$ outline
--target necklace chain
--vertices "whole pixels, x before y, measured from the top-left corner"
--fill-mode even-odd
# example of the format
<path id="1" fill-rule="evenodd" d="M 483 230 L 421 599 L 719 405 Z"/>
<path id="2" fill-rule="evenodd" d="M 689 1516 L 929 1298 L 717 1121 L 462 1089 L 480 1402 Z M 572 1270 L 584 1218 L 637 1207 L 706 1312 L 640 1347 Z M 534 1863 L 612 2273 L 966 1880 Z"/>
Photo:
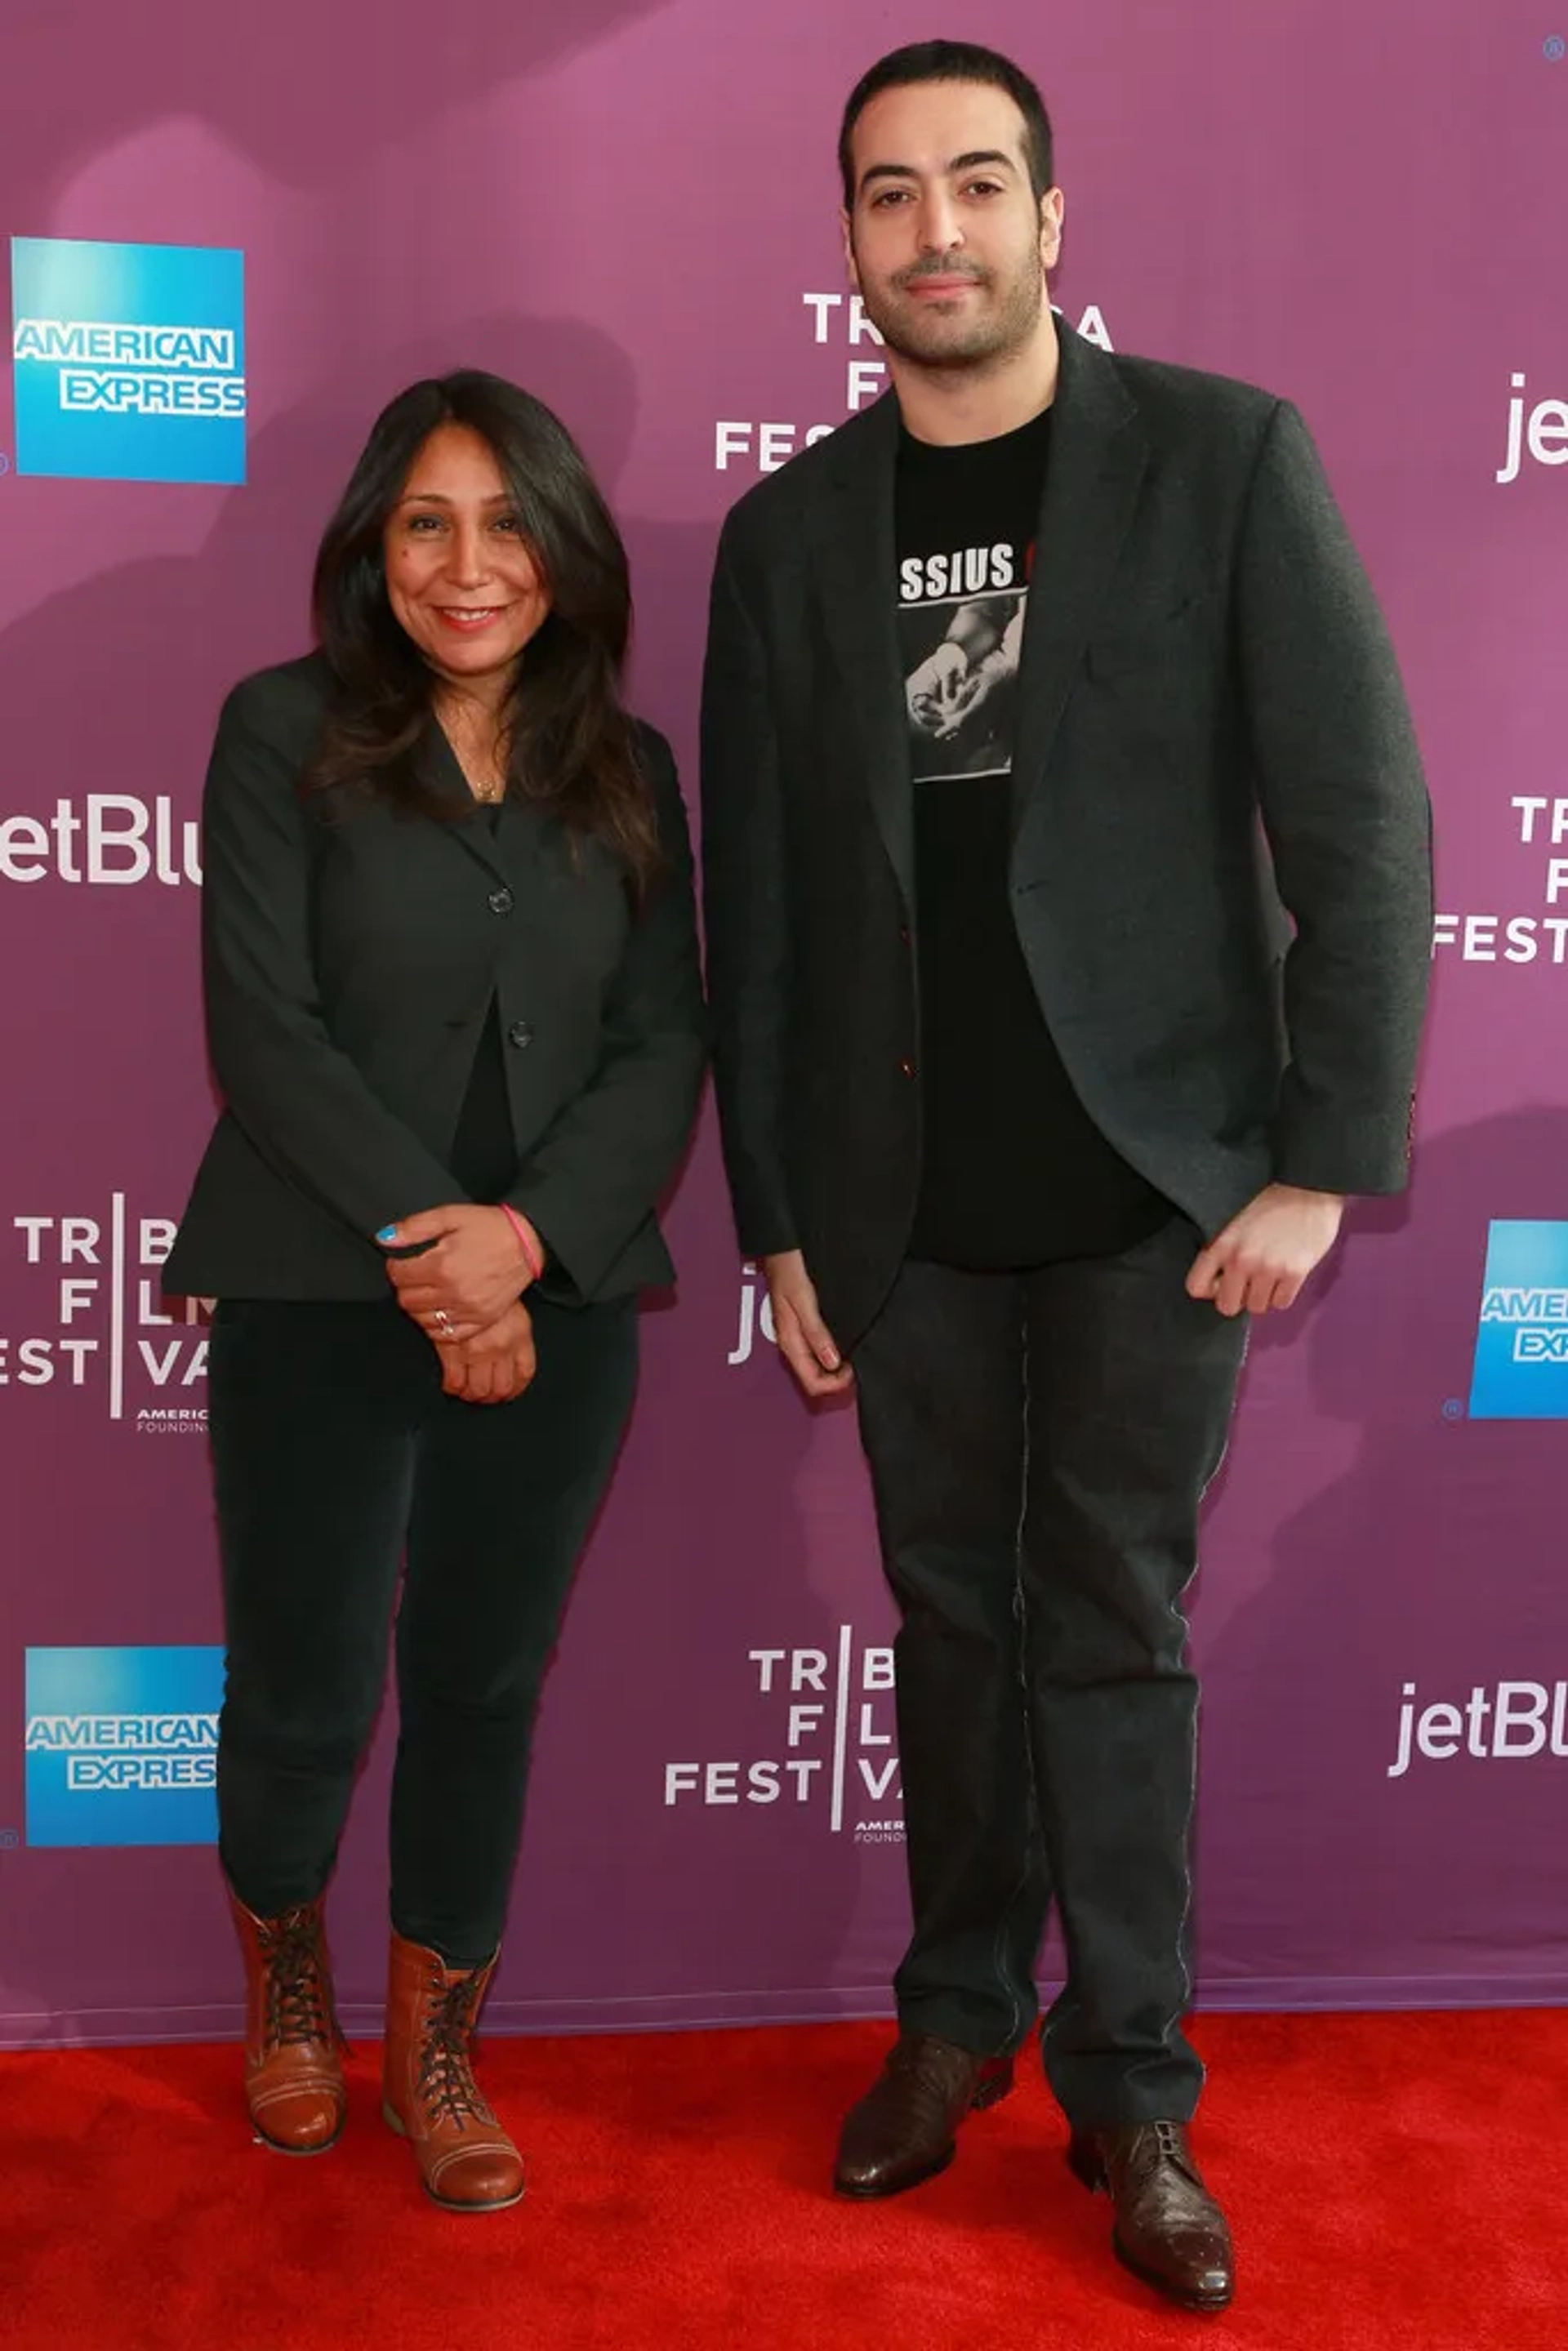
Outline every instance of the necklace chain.
<path id="1" fill-rule="evenodd" d="M 450 724 L 444 716 L 441 722 L 450 747 L 475 799 L 485 804 L 495 804 L 506 799 L 507 777 L 504 770 L 498 775 L 476 773 L 477 746 L 472 729 Z"/>

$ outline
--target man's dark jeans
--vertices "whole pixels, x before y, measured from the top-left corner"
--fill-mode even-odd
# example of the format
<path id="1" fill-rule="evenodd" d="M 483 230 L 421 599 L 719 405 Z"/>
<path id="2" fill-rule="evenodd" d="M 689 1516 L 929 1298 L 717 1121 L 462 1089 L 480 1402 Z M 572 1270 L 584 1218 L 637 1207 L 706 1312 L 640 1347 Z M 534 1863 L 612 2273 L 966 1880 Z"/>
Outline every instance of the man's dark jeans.
<path id="1" fill-rule="evenodd" d="M 1043 2032 L 1046 2073 L 1075 2126 L 1191 2116 L 1203 2072 L 1180 2023 L 1189 2000 L 1190 1841 L 1197 1700 L 1180 1598 L 1196 1568 L 1198 1503 L 1223 1455 L 1247 1329 L 1186 1295 L 1183 1281 L 1201 1242 L 1186 1219 L 1177 1217 L 1123 1255 L 990 1274 L 910 1261 L 854 1358 L 862 1438 L 871 1463 L 884 1561 L 904 1618 L 897 1642 L 898 1718 L 915 1932 L 895 1981 L 901 2023 L 989 2054 L 1019 2046 L 1038 2012 L 1032 1971 L 1052 1895 L 1062 1920 L 1070 1973 Z"/>

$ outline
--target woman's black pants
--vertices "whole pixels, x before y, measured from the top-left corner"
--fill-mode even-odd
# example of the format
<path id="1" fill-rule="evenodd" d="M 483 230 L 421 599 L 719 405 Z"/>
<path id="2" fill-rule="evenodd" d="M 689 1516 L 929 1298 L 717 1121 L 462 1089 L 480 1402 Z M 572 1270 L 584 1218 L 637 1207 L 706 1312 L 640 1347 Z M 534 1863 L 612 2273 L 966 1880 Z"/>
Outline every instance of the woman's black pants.
<path id="1" fill-rule="evenodd" d="M 444 1395 L 430 1342 L 392 1299 L 369 1304 L 225 1301 L 214 1311 L 208 1371 L 227 1653 L 217 1764 L 221 1862 L 238 1898 L 263 1917 L 321 1895 L 333 1865 L 356 1775 L 382 1701 L 392 1606 L 400 1724 L 391 1814 L 391 1918 L 397 1932 L 464 1968 L 487 1960 L 499 1942 L 520 1831 L 530 1747 L 542 1684 L 580 1551 L 609 1480 L 636 1384 L 637 1313 L 630 1298 L 575 1310 L 531 1299 L 538 1370 L 528 1390 L 506 1405 L 471 1405 Z"/>

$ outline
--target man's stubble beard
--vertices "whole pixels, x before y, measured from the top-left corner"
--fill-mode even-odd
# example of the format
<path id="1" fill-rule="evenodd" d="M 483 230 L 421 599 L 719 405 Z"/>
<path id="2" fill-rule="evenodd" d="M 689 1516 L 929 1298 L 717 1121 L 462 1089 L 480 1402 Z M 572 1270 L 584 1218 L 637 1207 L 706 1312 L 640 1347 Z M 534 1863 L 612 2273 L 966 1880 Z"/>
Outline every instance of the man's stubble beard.
<path id="1" fill-rule="evenodd" d="M 925 323 L 901 302 L 896 283 L 888 297 L 862 288 L 862 308 L 890 350 L 911 363 L 934 371 L 985 368 L 1011 358 L 1034 337 L 1047 297 L 1043 267 L 1035 274 L 1022 267 L 1000 307 L 955 337 L 946 322 L 935 317 Z M 926 322 L 930 330 L 925 336 L 917 330 Z"/>

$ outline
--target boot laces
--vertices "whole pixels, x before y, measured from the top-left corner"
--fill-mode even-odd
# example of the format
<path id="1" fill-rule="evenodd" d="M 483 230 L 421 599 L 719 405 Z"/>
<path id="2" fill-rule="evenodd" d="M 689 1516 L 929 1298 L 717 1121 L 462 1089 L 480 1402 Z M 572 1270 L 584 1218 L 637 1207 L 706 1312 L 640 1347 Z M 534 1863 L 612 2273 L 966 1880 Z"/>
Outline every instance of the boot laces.
<path id="1" fill-rule="evenodd" d="M 319 1917 L 312 1906 L 300 1906 L 263 1925 L 259 1939 L 267 1970 L 267 2041 L 272 2046 L 336 2041 L 340 2038 L 327 1979 Z"/>
<path id="2" fill-rule="evenodd" d="M 1168 2120 L 1157 2120 L 1147 2126 L 1144 2142 L 1142 2169 L 1151 2176 L 1166 2164 L 1172 2165 L 1180 2176 L 1196 2187 L 1202 2185 L 1189 2152 L 1183 2142 L 1182 2126 Z"/>
<path id="3" fill-rule="evenodd" d="M 434 1977 L 420 2061 L 418 2095 L 433 2120 L 447 2120 L 461 2128 L 470 2121 L 494 2126 L 496 2116 L 479 2091 L 472 2067 L 471 2041 L 483 1985 L 483 1970 L 476 1970 L 444 1984 Z"/>

